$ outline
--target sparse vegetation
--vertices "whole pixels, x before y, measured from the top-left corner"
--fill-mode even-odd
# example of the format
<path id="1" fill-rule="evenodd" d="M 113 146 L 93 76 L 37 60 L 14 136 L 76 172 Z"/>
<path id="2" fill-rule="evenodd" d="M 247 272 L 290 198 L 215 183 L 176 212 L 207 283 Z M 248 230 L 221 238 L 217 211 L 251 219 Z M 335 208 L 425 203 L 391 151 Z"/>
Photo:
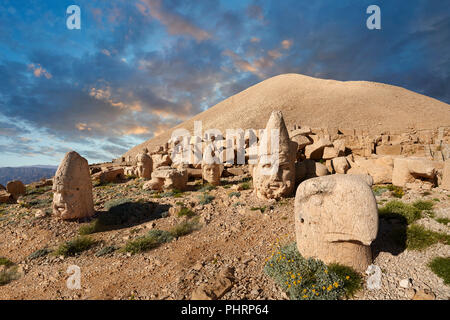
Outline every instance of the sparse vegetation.
<path id="1" fill-rule="evenodd" d="M 233 197 L 237 197 L 238 199 L 241 195 L 241 193 L 236 191 L 234 192 L 230 192 L 228 195 L 228 197 L 232 198 Z"/>
<path id="2" fill-rule="evenodd" d="M 439 242 L 447 244 L 450 244 L 450 235 L 429 230 L 425 229 L 423 226 L 417 225 L 412 225 L 407 228 L 406 234 L 406 247 L 411 250 L 422 250 L 430 246 Z"/>
<path id="3" fill-rule="evenodd" d="M 206 184 L 197 186 L 200 188 L 198 189 L 197 190 L 197 191 L 205 193 L 216 189 L 216 186 L 212 185 L 208 183 Z"/>
<path id="4" fill-rule="evenodd" d="M 42 248 L 44 249 L 39 249 L 35 251 L 31 254 L 28 257 L 29 260 L 33 260 L 38 258 L 43 257 L 47 255 L 52 251 L 46 248 Z"/>
<path id="5" fill-rule="evenodd" d="M 189 208 L 182 206 L 184 207 L 181 207 L 177 214 L 178 217 L 180 217 L 184 216 L 191 217 L 195 216 L 195 213 L 191 210 Z"/>
<path id="6" fill-rule="evenodd" d="M 422 214 L 421 215 L 421 210 L 412 205 L 404 203 L 398 200 L 392 200 L 385 204 L 383 207 L 379 208 L 379 217 L 387 219 L 399 219 L 409 224 L 410 224 L 417 220 L 421 218 Z"/>
<path id="7" fill-rule="evenodd" d="M 211 203 L 215 198 L 214 196 L 210 195 L 206 192 L 199 196 L 198 195 L 199 203 L 199 204 L 203 205 Z"/>
<path id="8" fill-rule="evenodd" d="M 413 203 L 413 206 L 422 211 L 427 210 L 432 210 L 434 203 L 431 201 L 418 200 Z"/>
<path id="9" fill-rule="evenodd" d="M 267 207 L 265 206 L 261 207 L 251 207 L 250 210 L 254 211 L 258 211 L 258 210 L 262 213 L 264 213 Z"/>
<path id="10" fill-rule="evenodd" d="M 247 190 L 251 189 L 251 183 L 249 182 L 245 182 L 240 185 L 242 190 Z"/>
<path id="11" fill-rule="evenodd" d="M 450 223 L 450 219 L 446 218 L 437 218 L 436 221 L 442 224 L 446 225 Z"/>
<path id="12" fill-rule="evenodd" d="M 113 246 L 107 246 L 102 248 L 95 253 L 95 256 L 98 257 L 104 256 L 112 253 L 117 250 L 117 248 Z"/>
<path id="13" fill-rule="evenodd" d="M 376 185 L 372 187 L 372 190 L 375 195 L 378 196 L 382 195 L 383 193 L 389 190 L 386 186 L 385 186 Z"/>
<path id="14" fill-rule="evenodd" d="M 436 257 L 428 264 L 429 268 L 438 276 L 443 279 L 446 285 L 450 285 L 450 257 Z"/>
<path id="15" fill-rule="evenodd" d="M 160 192 L 160 197 L 165 198 L 163 197 L 168 197 L 181 198 L 183 196 L 183 192 L 179 190 L 175 189 L 173 189 L 173 190 L 161 193 Z"/>
<path id="16" fill-rule="evenodd" d="M 144 252 L 157 247 L 164 243 L 169 242 L 173 240 L 173 235 L 169 232 L 155 229 L 151 231 L 145 236 L 140 237 L 134 240 L 128 241 L 124 249 L 127 252 L 134 254 Z"/>
<path id="17" fill-rule="evenodd" d="M 19 274 L 17 271 L 17 266 L 13 265 L 13 266 L 8 267 L 0 272 L 0 286 L 6 285 L 7 284 L 14 280 L 18 279 L 19 278 Z"/>
<path id="18" fill-rule="evenodd" d="M 404 195 L 405 194 L 403 188 L 398 186 L 391 185 L 387 185 L 387 189 L 392 192 L 392 195 L 397 198 L 402 198 Z"/>
<path id="19" fill-rule="evenodd" d="M 91 248 L 95 243 L 96 242 L 92 239 L 86 236 L 81 236 L 66 242 L 60 245 L 55 252 L 55 255 L 67 257 L 76 255 Z"/>
<path id="20" fill-rule="evenodd" d="M 347 295 L 352 295 L 361 287 L 361 278 L 357 273 L 350 268 L 337 265 L 328 268 L 322 261 L 313 259 L 305 259 L 299 254 L 295 242 L 283 247 L 275 249 L 271 257 L 267 262 L 264 268 L 264 272 L 272 278 L 288 295 L 291 300 L 335 300 Z"/>
<path id="21" fill-rule="evenodd" d="M 7 267 L 13 266 L 15 264 L 7 258 L 3 257 L 0 257 L 0 265 Z"/>
<path id="22" fill-rule="evenodd" d="M 193 220 L 190 220 L 182 222 L 177 225 L 170 230 L 170 234 L 171 233 L 173 237 L 177 238 L 191 233 L 196 230 L 200 229 L 200 225 L 197 218 Z"/>

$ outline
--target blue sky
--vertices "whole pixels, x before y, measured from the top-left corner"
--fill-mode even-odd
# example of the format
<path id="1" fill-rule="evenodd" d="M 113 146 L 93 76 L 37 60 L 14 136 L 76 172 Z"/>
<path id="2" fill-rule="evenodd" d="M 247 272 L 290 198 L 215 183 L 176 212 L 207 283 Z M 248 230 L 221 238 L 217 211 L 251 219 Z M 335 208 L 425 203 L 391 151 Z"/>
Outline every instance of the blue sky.
<path id="1" fill-rule="evenodd" d="M 167 0 L 67 1 L 63 0 L 43 1 L 2 0 L 0 4 L 0 166 L 58 164 L 65 152 L 73 149 L 88 159 L 90 163 L 112 160 L 136 145 L 240 91 L 269 77 L 284 73 L 299 73 L 317 77 L 341 80 L 365 80 L 394 84 L 450 103 L 450 19 L 448 2 L 439 0 L 383 1 L 348 0 L 281 0 L 275 1 L 253 0 Z M 366 25 L 366 8 L 373 3 L 381 8 L 381 30 L 367 30 Z M 66 26 L 66 8 L 73 3 L 81 8 L 81 30 L 68 30 Z"/>

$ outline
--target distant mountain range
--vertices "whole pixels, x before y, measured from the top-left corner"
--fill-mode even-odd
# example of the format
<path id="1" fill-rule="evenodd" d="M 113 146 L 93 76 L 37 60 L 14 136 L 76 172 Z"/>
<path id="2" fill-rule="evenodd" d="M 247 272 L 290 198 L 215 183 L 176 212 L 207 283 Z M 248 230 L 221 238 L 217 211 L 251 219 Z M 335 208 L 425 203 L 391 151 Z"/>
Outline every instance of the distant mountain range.
<path id="1" fill-rule="evenodd" d="M 57 166 L 43 165 L 34 165 L 36 166 L 14 167 L 0 167 L 0 184 L 6 186 L 7 183 L 12 180 L 19 180 L 26 184 L 27 184 L 41 180 L 43 178 L 52 178 L 57 170 Z"/>

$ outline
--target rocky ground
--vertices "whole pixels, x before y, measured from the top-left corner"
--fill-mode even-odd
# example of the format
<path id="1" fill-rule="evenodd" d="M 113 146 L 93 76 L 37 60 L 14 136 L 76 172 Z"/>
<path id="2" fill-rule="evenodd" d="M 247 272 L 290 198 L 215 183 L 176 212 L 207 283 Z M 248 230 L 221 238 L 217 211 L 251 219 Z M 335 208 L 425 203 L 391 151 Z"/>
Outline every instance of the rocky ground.
<path id="1" fill-rule="evenodd" d="M 199 204 L 199 197 L 204 193 L 195 185 L 195 181 L 190 182 L 191 190 L 175 196 L 156 197 L 141 188 L 143 181 L 135 179 L 93 188 L 96 211 L 103 212 L 109 200 L 124 199 L 151 203 L 158 217 L 152 220 L 134 221 L 109 231 L 95 233 L 89 236 L 97 241 L 94 247 L 74 257 L 64 257 L 51 254 L 35 259 L 28 259 L 29 255 L 42 248 L 55 249 L 58 245 L 77 236 L 81 226 L 86 225 L 90 222 L 63 222 L 52 218 L 50 209 L 52 193 L 49 188 L 32 191 L 17 204 L 4 205 L 0 206 L 0 256 L 6 257 L 18 265 L 19 278 L 0 287 L 0 299 L 188 299 L 205 284 L 218 282 L 228 290 L 221 299 L 284 299 L 288 298 L 263 271 L 266 259 L 270 256 L 274 243 L 294 241 L 293 197 L 270 203 L 256 199 L 251 189 L 239 190 L 247 187 L 245 176 L 224 178 L 222 185 L 207 192 L 215 198 L 209 204 Z M 450 246 L 442 243 L 435 244 L 423 250 L 411 250 L 396 246 L 389 238 L 389 230 L 399 221 L 380 219 L 380 230 L 378 239 L 373 245 L 374 263 L 382 269 L 382 287 L 378 290 L 368 290 L 366 285 L 355 295 L 354 299 L 409 299 L 420 296 L 436 299 L 450 299 L 450 287 L 426 266 L 433 257 L 450 255 Z M 120 249 L 130 240 L 146 234 L 151 229 L 168 230 L 187 217 L 178 217 L 175 213 L 182 205 L 192 210 L 199 218 L 202 227 L 190 234 L 146 252 L 132 255 L 119 250 L 99 257 L 95 254 L 104 247 L 113 246 Z M 428 193 L 415 193 L 407 190 L 401 201 L 412 202 L 418 199 L 433 201 L 433 214 L 424 215 L 417 223 L 431 230 L 450 234 L 450 226 L 436 221 L 440 218 L 450 218 L 450 193 L 437 188 Z M 81 267 L 81 290 L 68 290 L 66 283 L 68 278 L 67 269 L 71 264 Z M 387 191 L 376 196 L 380 206 L 393 198 L 392 192 Z"/>

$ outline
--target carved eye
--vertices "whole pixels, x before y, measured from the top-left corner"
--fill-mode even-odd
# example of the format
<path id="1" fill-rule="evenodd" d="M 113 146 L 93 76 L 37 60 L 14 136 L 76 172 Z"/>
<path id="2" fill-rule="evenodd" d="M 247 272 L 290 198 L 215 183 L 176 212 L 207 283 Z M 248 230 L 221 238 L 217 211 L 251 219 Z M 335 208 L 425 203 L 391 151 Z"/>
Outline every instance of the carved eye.
<path id="1" fill-rule="evenodd" d="M 304 219 L 302 217 L 300 220 L 301 223 L 304 223 Z"/>

